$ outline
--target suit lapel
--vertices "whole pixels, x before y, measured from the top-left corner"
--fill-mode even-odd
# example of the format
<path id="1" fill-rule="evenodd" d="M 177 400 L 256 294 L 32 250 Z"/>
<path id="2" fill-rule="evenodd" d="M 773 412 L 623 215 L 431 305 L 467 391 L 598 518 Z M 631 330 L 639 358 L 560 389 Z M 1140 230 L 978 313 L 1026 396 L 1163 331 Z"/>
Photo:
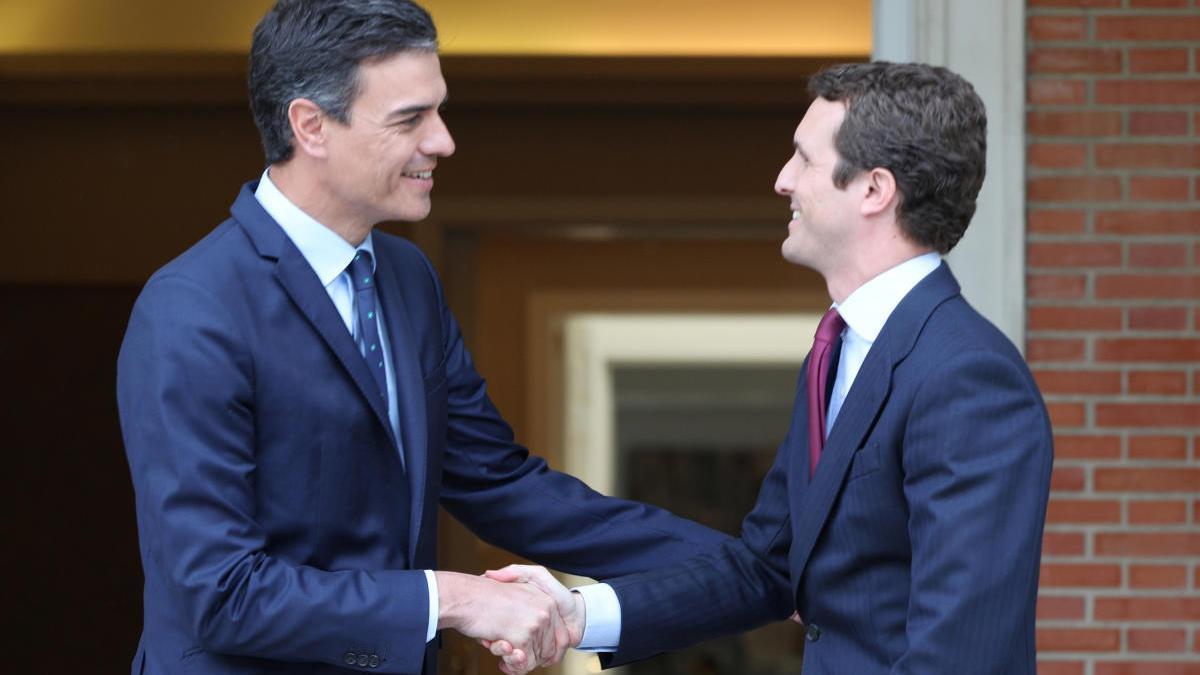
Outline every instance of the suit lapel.
<path id="1" fill-rule="evenodd" d="M 285 250 L 276 267 L 276 276 L 295 304 L 314 327 L 345 369 L 387 433 L 389 438 L 395 443 L 386 408 L 366 362 L 325 290 L 311 267 L 299 252 L 293 246 L 290 252 Z"/>
<path id="2" fill-rule="evenodd" d="M 394 444 L 395 440 L 384 404 L 368 368 L 353 339 L 313 269 L 275 221 L 262 208 L 254 195 L 257 182 L 245 184 L 231 210 L 261 256 L 276 261 L 275 276 L 293 302 L 316 330 L 344 368 Z"/>
<path id="3" fill-rule="evenodd" d="M 377 238 L 375 249 L 380 282 L 376 287 L 387 329 L 395 375 L 400 431 L 411 497 L 408 557 L 411 561 L 415 557 L 425 499 L 427 471 L 427 440 L 426 405 L 422 370 L 412 325 L 413 318 L 404 303 L 403 280 L 398 261 L 382 243 L 381 238 Z"/>
<path id="4" fill-rule="evenodd" d="M 807 432 L 799 435 L 797 454 L 803 458 L 794 463 L 789 483 L 804 485 L 789 500 L 795 527 L 789 558 L 793 591 L 797 593 L 808 560 L 841 489 L 854 455 L 873 428 L 887 400 L 895 367 L 911 351 L 924 324 L 938 305 L 959 293 L 959 288 L 945 262 L 914 287 L 895 309 L 866 356 L 825 444 L 815 476 L 808 482 L 808 461 Z M 807 400 L 796 406 L 802 429 L 807 430 Z"/>
<path id="5" fill-rule="evenodd" d="M 802 435 L 800 454 L 805 458 L 793 470 L 792 481 L 804 481 L 806 485 L 798 499 L 793 499 L 792 510 L 796 523 L 792 545 L 789 553 L 793 590 L 797 590 L 804 568 L 842 485 L 855 451 L 874 425 L 888 394 L 893 363 L 885 342 L 877 341 L 872 347 L 859 371 L 823 448 L 815 475 L 808 481 L 808 460 L 807 434 Z M 804 412 L 805 417 L 802 429 L 807 429 L 808 420 Z M 798 408 L 802 411 L 808 410 L 805 405 Z"/>

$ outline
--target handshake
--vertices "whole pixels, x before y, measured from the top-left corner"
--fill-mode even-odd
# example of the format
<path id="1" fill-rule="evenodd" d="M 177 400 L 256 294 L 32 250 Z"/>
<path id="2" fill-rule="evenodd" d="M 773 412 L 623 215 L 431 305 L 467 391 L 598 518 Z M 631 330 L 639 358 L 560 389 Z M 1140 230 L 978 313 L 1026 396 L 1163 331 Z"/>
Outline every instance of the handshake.
<path id="1" fill-rule="evenodd" d="M 585 623 L 585 610 L 583 597 L 564 588 L 543 566 L 511 565 L 500 570 L 487 572 L 482 576 L 436 571 L 439 599 L 438 629 L 452 629 L 477 640 L 494 655 L 500 658 L 499 669 L 507 675 L 522 675 L 536 668 L 553 665 L 562 659 L 567 649 L 580 643 Z"/>

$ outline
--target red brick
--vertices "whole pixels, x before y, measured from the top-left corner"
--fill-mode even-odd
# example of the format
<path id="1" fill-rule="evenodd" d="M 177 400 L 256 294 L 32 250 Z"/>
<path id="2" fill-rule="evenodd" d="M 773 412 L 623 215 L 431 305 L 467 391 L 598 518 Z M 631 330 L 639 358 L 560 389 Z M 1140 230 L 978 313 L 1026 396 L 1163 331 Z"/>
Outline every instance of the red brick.
<path id="1" fill-rule="evenodd" d="M 1038 675 L 1084 675 L 1084 662 L 1080 661 L 1041 661 L 1038 658 Z"/>
<path id="2" fill-rule="evenodd" d="M 1075 556 L 1082 555 L 1084 551 L 1084 535 L 1076 532 L 1046 532 L 1043 536 L 1043 543 L 1042 550 L 1044 556 Z"/>
<path id="3" fill-rule="evenodd" d="M 1193 556 L 1200 555 L 1200 533 L 1096 533 L 1095 554 L 1102 556 L 1112 556 L 1135 557 Z"/>
<path id="4" fill-rule="evenodd" d="M 1129 394 L 1136 394 L 1182 395 L 1187 393 L 1187 374 L 1182 371 L 1134 371 L 1129 374 Z"/>
<path id="5" fill-rule="evenodd" d="M 1029 145 L 1027 156 L 1029 167 L 1047 169 L 1059 169 L 1082 168 L 1086 162 L 1086 146 L 1081 144 L 1055 143 L 1038 143 Z"/>
<path id="6" fill-rule="evenodd" d="M 1121 373 L 1117 371 L 1052 370 L 1039 370 L 1034 373 L 1037 384 L 1042 393 L 1047 395 L 1060 394 L 1119 394 L 1121 390 Z"/>
<path id="7" fill-rule="evenodd" d="M 1056 498 L 1049 501 L 1045 522 L 1055 524 L 1119 524 L 1121 520 L 1121 502 L 1114 500 L 1101 500 L 1067 499 Z"/>
<path id="8" fill-rule="evenodd" d="M 1098 661 L 1095 665 L 1094 675 L 1200 675 L 1200 662 L 1135 661 Z"/>
<path id="9" fill-rule="evenodd" d="M 1098 340 L 1096 344 L 1096 361 L 1161 362 L 1189 362 L 1200 361 L 1200 339 L 1190 338 L 1179 339 L 1175 338 L 1116 338 Z"/>
<path id="10" fill-rule="evenodd" d="M 1044 176 L 1029 179 L 1027 183 L 1027 197 L 1030 202 L 1078 202 L 1115 201 L 1120 199 L 1121 195 L 1120 179 L 1115 176 Z"/>
<path id="11" fill-rule="evenodd" d="M 1028 81 L 1027 97 L 1029 104 L 1064 105 L 1085 103 L 1087 98 L 1086 83 L 1077 80 L 1037 79 Z M 1128 92 L 1124 91 L 1114 93 L 1113 95 L 1128 96 L 1140 96 L 1161 95 L 1161 92 L 1145 92 L 1138 90 Z"/>
<path id="12" fill-rule="evenodd" d="M 1084 487 L 1085 481 L 1083 468 L 1079 467 L 1054 467 L 1052 470 L 1051 483 L 1051 491 L 1081 491 Z"/>
<path id="13" fill-rule="evenodd" d="M 1120 647 L 1120 635 L 1118 630 L 1114 629 L 1088 628 L 1038 628 L 1037 633 L 1037 649 L 1049 651 L 1117 651 Z"/>
<path id="14" fill-rule="evenodd" d="M 1095 82 L 1095 102 L 1099 104 L 1138 105 L 1190 105 L 1200 103 L 1200 79 L 1188 78 L 1150 80 L 1132 79 L 1107 80 Z M 1067 87 L 1052 88 L 1047 86 L 1045 91 L 1038 91 L 1039 96 L 1051 99 L 1056 95 L 1063 100 L 1035 100 L 1031 96 L 1030 104 L 1063 104 L 1082 103 L 1086 92 L 1081 85 L 1079 93 L 1079 100 L 1068 100 L 1071 93 Z"/>
<path id="15" fill-rule="evenodd" d="M 1139 460 L 1186 460 L 1188 443 L 1186 436 L 1157 435 L 1135 436 L 1129 438 L 1130 459 Z"/>
<path id="16" fill-rule="evenodd" d="M 1186 135 L 1188 131 L 1188 119 L 1186 113 L 1170 111 L 1135 111 L 1129 113 L 1129 133 L 1134 136 L 1175 135 Z"/>
<path id="17" fill-rule="evenodd" d="M 1027 116 L 1027 133 L 1031 135 L 1064 136 L 1111 136 L 1120 135 L 1122 128 L 1121 112 L 1113 111 L 1059 111 L 1041 110 L 1030 112 Z"/>
<path id="18" fill-rule="evenodd" d="M 1130 265 L 1134 267 L 1182 267 L 1187 266 L 1188 256 L 1188 251 L 1186 246 L 1179 244 L 1131 244 L 1129 249 L 1130 253 L 1129 258 Z"/>
<path id="19" fill-rule="evenodd" d="M 1074 362 L 1083 360 L 1085 346 L 1084 340 L 1079 339 L 1064 339 L 1041 338 L 1026 340 L 1026 357 L 1029 362 Z"/>
<path id="20" fill-rule="evenodd" d="M 1148 307 L 1146 308 L 1130 308 L 1129 313 L 1129 328 L 1136 330 L 1181 330 L 1187 327 L 1187 308 L 1175 307 Z"/>
<path id="21" fill-rule="evenodd" d="M 1189 67 L 1189 57 L 1188 50 L 1183 48 L 1174 48 L 1170 49 L 1132 49 L 1129 53 L 1130 72 L 1137 73 L 1187 72 Z"/>
<path id="22" fill-rule="evenodd" d="M 1137 589 L 1182 589 L 1187 587 L 1187 567 L 1182 565 L 1130 565 L 1130 587 Z"/>
<path id="23" fill-rule="evenodd" d="M 1096 217 L 1096 232 L 1102 234 L 1119 234 L 1142 235 L 1162 234 L 1166 235 L 1177 234 L 1187 235 L 1200 233 L 1200 211 L 1190 210 L 1131 210 L 1129 211 L 1109 211 L 1098 213 Z"/>
<path id="24" fill-rule="evenodd" d="M 1086 277 L 1081 275 L 1030 275 L 1027 285 L 1027 297 L 1031 299 L 1079 299 L 1084 296 L 1086 285 Z"/>
<path id="25" fill-rule="evenodd" d="M 1095 619 L 1100 620 L 1153 621 L 1200 621 L 1200 597 L 1195 598 L 1173 597 L 1105 598 L 1096 598 L 1094 610 Z"/>
<path id="26" fill-rule="evenodd" d="M 1080 16 L 1035 16 L 1028 19 L 1028 34 L 1035 41 L 1062 40 L 1081 40 L 1087 37 L 1087 18 Z"/>
<path id="27" fill-rule="evenodd" d="M 1049 330 L 1072 331 L 1110 330 L 1120 330 L 1121 324 L 1121 308 L 1100 307 L 1038 306 L 1030 308 L 1028 314 L 1028 329 L 1032 331 Z"/>
<path id="28" fill-rule="evenodd" d="M 1188 179 L 1184 177 L 1150 177 L 1132 176 L 1130 180 L 1129 199 L 1133 201 L 1189 201 L 1190 187 Z"/>
<path id="29" fill-rule="evenodd" d="M 1083 233 L 1085 228 L 1086 213 L 1082 211 L 1051 209 L 1030 209 L 1027 222 L 1029 231 L 1036 234 L 1072 234 Z"/>
<path id="30" fill-rule="evenodd" d="M 1038 675 L 1083 675 L 1085 663 L 1078 661 L 1050 661 L 1038 660 L 1037 665 L 1037 671 Z"/>
<path id="31" fill-rule="evenodd" d="M 1102 40 L 1193 41 L 1200 41 L 1200 17 L 1194 16 L 1106 16 L 1096 18 L 1096 39 Z"/>
<path id="32" fill-rule="evenodd" d="M 1083 426 L 1085 422 L 1085 405 L 1081 403 L 1060 403 L 1052 402 L 1046 404 L 1051 423 L 1054 428 L 1073 427 Z"/>
<path id="33" fill-rule="evenodd" d="M 1121 440 L 1119 436 L 1080 435 L 1068 434 L 1055 434 L 1054 439 L 1054 454 L 1057 459 L 1119 459 L 1121 454 Z"/>
<path id="34" fill-rule="evenodd" d="M 1040 595 L 1037 600 L 1036 619 L 1041 620 L 1082 620 L 1084 616 L 1084 598 L 1075 596 L 1052 596 Z"/>
<path id="35" fill-rule="evenodd" d="M 1120 0 L 1028 0 L 1028 8 L 1087 8 L 1120 7 Z"/>
<path id="36" fill-rule="evenodd" d="M 1145 525 L 1152 524 L 1165 525 L 1186 524 L 1188 517 L 1188 503 L 1184 501 L 1130 501 L 1129 506 L 1129 521 L 1131 525 Z"/>
<path id="37" fill-rule="evenodd" d="M 1121 566 L 1114 564 L 1088 564 L 1060 563 L 1058 564 L 1042 564 L 1040 575 L 1040 586 L 1044 588 L 1067 587 L 1079 588 L 1092 587 L 1115 587 L 1121 585 Z"/>
<path id="38" fill-rule="evenodd" d="M 1138 468 L 1116 467 L 1097 467 L 1094 474 L 1095 490 L 1101 492 L 1121 491 L 1168 492 L 1177 492 L 1200 491 L 1200 468 Z M 1200 410 L 1200 404 L 1196 408 Z"/>
<path id="39" fill-rule="evenodd" d="M 1174 168 L 1187 169 L 1200 167 L 1200 144 L 1156 143 L 1110 143 L 1096 145 L 1095 150 L 1096 166 L 1103 168 Z"/>
<path id="40" fill-rule="evenodd" d="M 1042 48 L 1029 51 L 1027 59 L 1027 68 L 1029 73 L 1050 73 L 1054 74 L 1095 73 L 1101 74 L 1118 73 L 1122 71 L 1122 52 L 1118 49 L 1090 48 Z"/>
<path id="41" fill-rule="evenodd" d="M 1121 245 L 1116 243 L 1059 243 L 1034 243 L 1027 246 L 1027 265 L 1032 268 L 1061 267 L 1105 267 L 1120 266 L 1122 261 Z"/>
<path id="42" fill-rule="evenodd" d="M 1099 299 L 1200 299 L 1200 275 L 1170 274 L 1156 275 L 1115 274 L 1100 276 L 1095 280 L 1095 297 Z"/>
<path id="43" fill-rule="evenodd" d="M 1146 404 L 1120 403 L 1097 403 L 1096 408 L 1096 426 L 1101 427 L 1187 427 L 1200 426 L 1200 403 L 1181 404 L 1168 404 L 1164 403 Z"/>
<path id="44" fill-rule="evenodd" d="M 1187 631 L 1182 629 L 1128 629 L 1127 634 L 1129 650 L 1137 652 L 1166 653 L 1182 652 L 1187 650 Z"/>

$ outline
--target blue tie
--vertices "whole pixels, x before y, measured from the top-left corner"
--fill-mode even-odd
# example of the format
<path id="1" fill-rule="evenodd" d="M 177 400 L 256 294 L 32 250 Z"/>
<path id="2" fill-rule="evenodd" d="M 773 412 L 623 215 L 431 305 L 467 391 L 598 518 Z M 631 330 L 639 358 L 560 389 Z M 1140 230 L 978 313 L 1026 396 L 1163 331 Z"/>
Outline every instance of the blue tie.
<path id="1" fill-rule="evenodd" d="M 356 318 L 358 327 L 357 340 L 359 348 L 378 386 L 381 396 L 386 408 L 388 395 L 384 355 L 378 328 L 377 298 L 375 290 L 374 271 L 371 254 L 367 251 L 359 250 L 348 267 L 355 293 Z"/>

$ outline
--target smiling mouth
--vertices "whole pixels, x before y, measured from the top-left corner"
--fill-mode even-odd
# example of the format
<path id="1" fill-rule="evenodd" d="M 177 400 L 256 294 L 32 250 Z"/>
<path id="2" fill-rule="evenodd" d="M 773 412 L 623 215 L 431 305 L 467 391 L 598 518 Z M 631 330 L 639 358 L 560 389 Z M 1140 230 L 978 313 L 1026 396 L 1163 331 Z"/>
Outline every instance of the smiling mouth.
<path id="1" fill-rule="evenodd" d="M 798 220 L 800 217 L 800 211 L 798 210 L 792 210 L 791 213 L 791 219 L 794 220 Z"/>
<path id="2" fill-rule="evenodd" d="M 404 177 L 416 179 L 427 180 L 432 178 L 432 170 L 426 170 L 428 171 L 416 172 L 403 172 L 402 174 Z"/>

